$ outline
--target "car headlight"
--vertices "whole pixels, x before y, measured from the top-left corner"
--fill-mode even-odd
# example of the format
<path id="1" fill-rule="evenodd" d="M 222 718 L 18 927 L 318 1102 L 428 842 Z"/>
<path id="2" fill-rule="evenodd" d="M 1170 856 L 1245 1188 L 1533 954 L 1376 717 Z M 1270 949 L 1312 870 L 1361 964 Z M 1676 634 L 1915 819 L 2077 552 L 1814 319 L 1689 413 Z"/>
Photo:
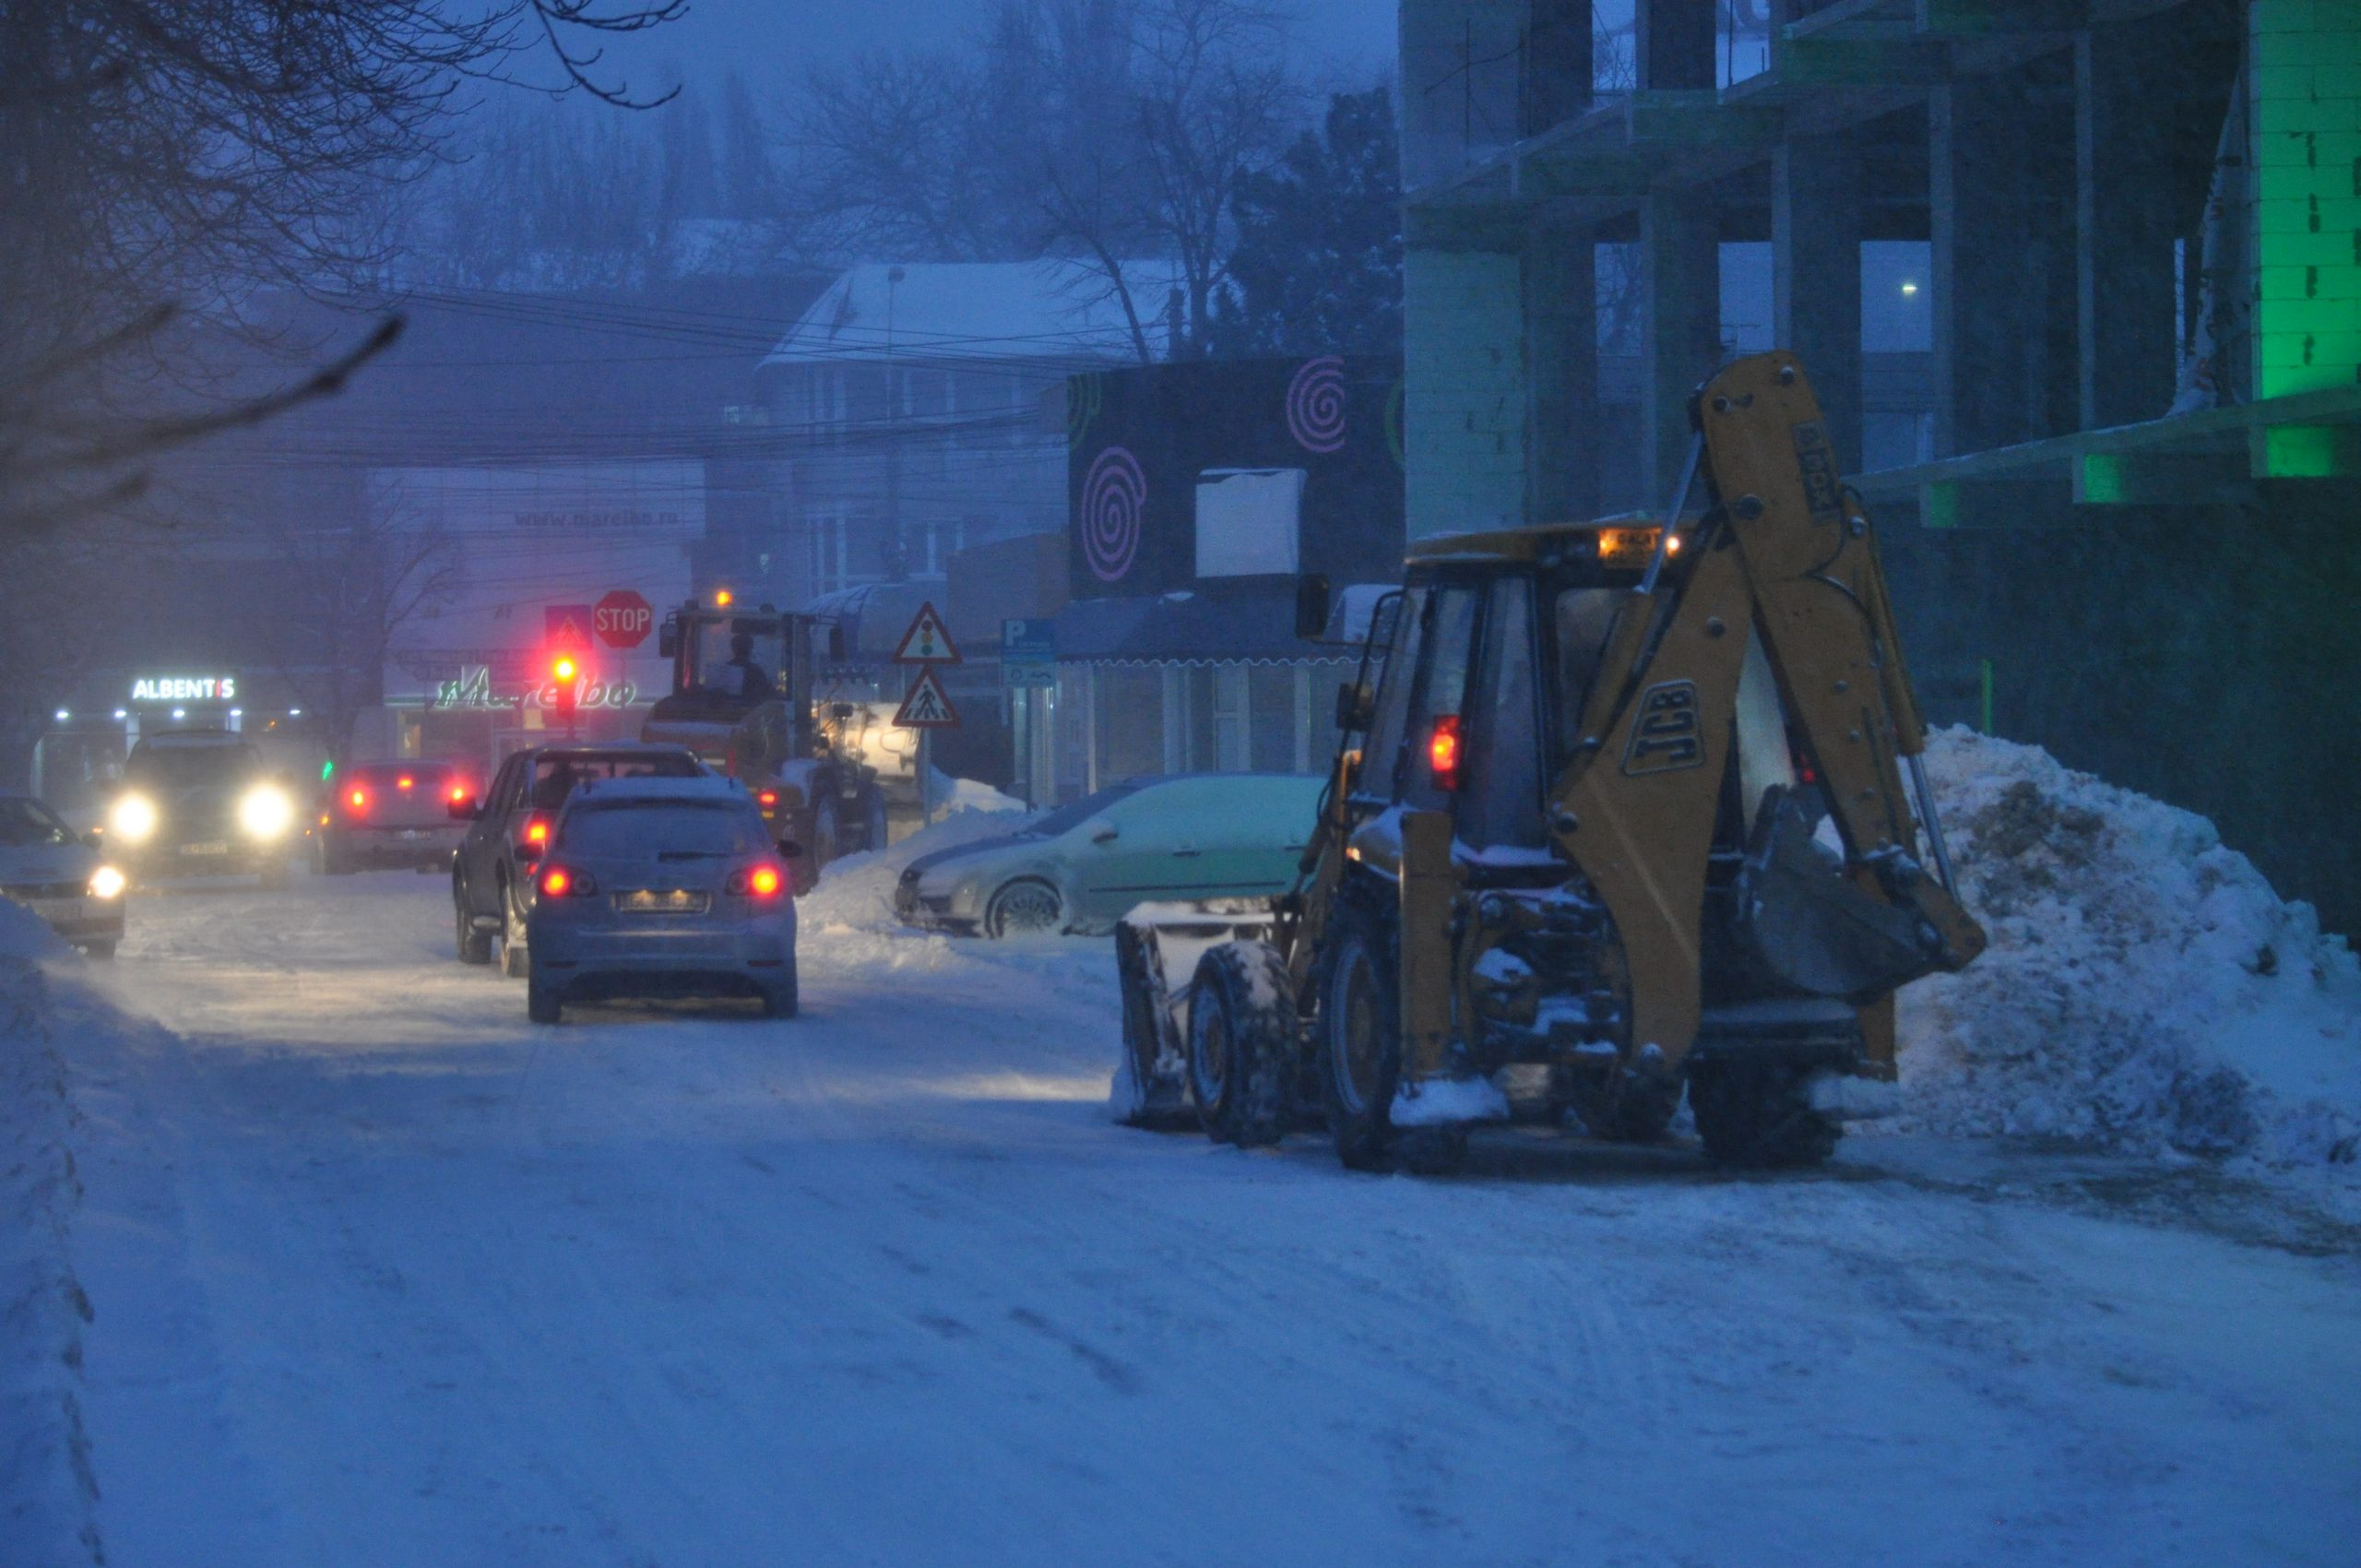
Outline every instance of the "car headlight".
<path id="1" fill-rule="evenodd" d="M 121 871 L 110 865 L 101 864 L 93 873 L 89 880 L 87 890 L 89 897 L 101 899 L 110 899 L 122 896 L 126 886 L 126 879 Z"/>
<path id="2" fill-rule="evenodd" d="M 273 839 L 283 836 L 292 826 L 294 815 L 293 802 L 284 790 L 269 785 L 259 785 L 248 790 L 239 802 L 238 818 L 241 828 L 249 837 L 264 839 Z"/>
<path id="3" fill-rule="evenodd" d="M 134 844 L 144 842 L 154 835 L 160 824 L 160 814 L 154 802 L 143 795 L 128 794 L 118 799 L 108 813 L 108 830 L 121 842 Z"/>

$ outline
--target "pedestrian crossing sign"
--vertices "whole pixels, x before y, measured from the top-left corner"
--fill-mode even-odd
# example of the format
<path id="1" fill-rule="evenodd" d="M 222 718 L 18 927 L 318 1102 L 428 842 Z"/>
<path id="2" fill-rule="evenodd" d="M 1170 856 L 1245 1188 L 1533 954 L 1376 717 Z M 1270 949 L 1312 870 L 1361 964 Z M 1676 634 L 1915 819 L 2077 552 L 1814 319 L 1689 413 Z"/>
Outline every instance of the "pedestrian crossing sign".
<path id="1" fill-rule="evenodd" d="M 961 720 L 940 681 L 935 668 L 931 664 L 919 668 L 893 721 L 896 726 L 919 730 L 960 727 Z"/>

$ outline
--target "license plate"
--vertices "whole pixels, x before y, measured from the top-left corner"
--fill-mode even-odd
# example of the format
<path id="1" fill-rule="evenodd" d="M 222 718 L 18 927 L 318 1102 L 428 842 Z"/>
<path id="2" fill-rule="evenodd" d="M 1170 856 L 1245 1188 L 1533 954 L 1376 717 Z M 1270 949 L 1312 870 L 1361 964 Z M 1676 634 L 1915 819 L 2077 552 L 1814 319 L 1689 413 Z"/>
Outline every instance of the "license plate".
<path id="1" fill-rule="evenodd" d="M 684 914 L 702 913 L 709 908 L 709 894 L 684 890 L 630 890 L 614 895 L 614 907 L 622 912 Z"/>
<path id="2" fill-rule="evenodd" d="M 188 844 L 182 846 L 179 852 L 184 855 L 222 856 L 229 854 L 231 846 L 226 841 L 207 841 Z"/>
<path id="3" fill-rule="evenodd" d="M 416 840 L 424 836 L 421 830 L 413 828 L 401 829 L 398 836 L 402 840 L 409 841 Z"/>

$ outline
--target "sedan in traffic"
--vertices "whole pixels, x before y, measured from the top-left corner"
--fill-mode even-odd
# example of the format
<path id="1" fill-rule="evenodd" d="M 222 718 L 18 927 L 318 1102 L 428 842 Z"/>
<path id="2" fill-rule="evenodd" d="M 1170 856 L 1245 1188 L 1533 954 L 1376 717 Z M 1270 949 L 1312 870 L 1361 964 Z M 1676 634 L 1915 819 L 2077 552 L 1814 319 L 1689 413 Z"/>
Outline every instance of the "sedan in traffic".
<path id="1" fill-rule="evenodd" d="M 1206 774 L 1138 779 L 1118 784 L 1027 821 L 1014 832 L 920 856 L 906 868 L 896 887 L 896 909 L 903 921 L 924 928 L 997 937 L 1030 932 L 1106 932 L 1142 901 L 1274 897 L 1290 888 L 1314 821 L 1323 778 L 1310 775 Z"/>
<path id="2" fill-rule="evenodd" d="M 360 763 L 340 771 L 328 790 L 315 835 L 319 871 L 333 875 L 378 867 L 409 867 L 423 871 L 446 869 L 467 831 L 467 822 L 452 818 L 452 807 L 473 801 L 477 792 L 453 765 L 436 760 Z"/>
<path id="3" fill-rule="evenodd" d="M 85 837 L 78 835 L 47 805 L 30 795 L 0 791 L 0 894 L 29 908 L 64 939 L 95 958 L 111 958 L 124 934 L 126 879 Z"/>
<path id="4" fill-rule="evenodd" d="M 791 1017 L 799 1007 L 791 876 L 797 845 L 771 840 L 758 804 L 737 780 L 709 777 L 597 779 L 577 786 L 559 811 L 536 871 L 536 895 L 527 918 L 528 1015 L 535 1023 L 556 1023 L 568 1003 L 629 997 L 752 996 L 770 1017 Z"/>

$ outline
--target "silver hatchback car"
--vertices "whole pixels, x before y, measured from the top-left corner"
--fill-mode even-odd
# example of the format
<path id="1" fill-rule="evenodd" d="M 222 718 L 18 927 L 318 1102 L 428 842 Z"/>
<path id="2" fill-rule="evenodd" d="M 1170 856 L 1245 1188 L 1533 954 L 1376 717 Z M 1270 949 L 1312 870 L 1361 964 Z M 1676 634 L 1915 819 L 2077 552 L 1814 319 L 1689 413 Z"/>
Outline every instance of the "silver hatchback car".
<path id="1" fill-rule="evenodd" d="M 565 1004 L 621 997 L 754 996 L 770 1017 L 791 1017 L 799 1006 L 791 873 L 794 847 L 772 842 L 757 804 L 738 781 L 711 777 L 604 778 L 579 785 L 557 816 L 537 872 L 537 896 L 528 917 L 528 1016 L 537 1023 L 556 1023 Z"/>

